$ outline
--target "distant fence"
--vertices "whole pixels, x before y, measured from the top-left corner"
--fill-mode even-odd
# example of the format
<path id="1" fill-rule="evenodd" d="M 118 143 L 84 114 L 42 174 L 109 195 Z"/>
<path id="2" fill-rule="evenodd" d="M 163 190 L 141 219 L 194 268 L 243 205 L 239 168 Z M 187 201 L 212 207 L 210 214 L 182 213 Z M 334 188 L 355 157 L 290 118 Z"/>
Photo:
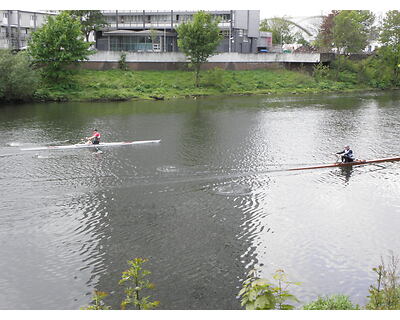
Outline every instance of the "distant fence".
<path id="1" fill-rule="evenodd" d="M 315 53 L 263 53 L 253 54 L 231 53 L 220 53 L 209 58 L 207 63 L 203 65 L 203 69 L 208 69 L 218 67 L 228 70 L 249 70 L 275 68 L 280 68 L 284 67 L 295 68 L 300 66 L 305 67 L 311 67 L 321 62 L 328 62 L 332 59 L 325 54 Z M 129 69 L 134 70 L 184 70 L 188 68 L 188 61 L 183 53 L 173 52 L 156 53 L 150 52 L 143 53 L 133 52 L 125 52 L 126 56 L 126 63 Z M 122 52 L 114 51 L 99 51 L 89 57 L 89 61 L 81 62 L 80 67 L 86 69 L 105 70 L 118 68 L 118 63 Z"/>

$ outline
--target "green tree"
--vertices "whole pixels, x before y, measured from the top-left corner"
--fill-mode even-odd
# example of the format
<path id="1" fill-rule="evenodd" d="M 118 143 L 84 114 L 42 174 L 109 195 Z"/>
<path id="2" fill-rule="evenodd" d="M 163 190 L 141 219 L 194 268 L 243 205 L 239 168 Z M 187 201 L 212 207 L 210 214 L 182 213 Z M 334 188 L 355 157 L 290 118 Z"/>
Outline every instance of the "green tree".
<path id="1" fill-rule="evenodd" d="M 149 282 L 145 277 L 152 273 L 151 272 L 142 268 L 143 264 L 149 260 L 146 259 L 136 258 L 128 261 L 130 268 L 122 273 L 122 277 L 118 284 L 124 285 L 128 285 L 125 290 L 126 298 L 122 301 L 121 306 L 122 309 L 126 309 L 127 306 L 132 305 L 140 310 L 144 310 L 151 309 L 159 305 L 159 301 L 149 302 L 150 296 L 143 297 L 142 294 L 145 289 L 154 289 L 154 284 Z"/>
<path id="2" fill-rule="evenodd" d="M 92 31 L 96 31 L 101 30 L 99 29 L 108 25 L 103 14 L 98 10 L 66 10 L 66 12 L 72 16 L 80 21 L 81 25 L 81 31 L 85 36 L 87 43 L 89 40 L 89 36 Z"/>
<path id="3" fill-rule="evenodd" d="M 324 51 L 329 51 L 332 49 L 333 45 L 333 33 L 334 21 L 334 17 L 338 15 L 340 11 L 334 10 L 332 10 L 331 13 L 326 16 L 323 17 L 323 20 L 318 32 L 318 34 L 315 42 L 315 46 L 320 49 Z"/>
<path id="4" fill-rule="evenodd" d="M 199 11 L 194 16 L 192 22 L 183 23 L 177 27 L 178 39 L 178 46 L 185 54 L 189 59 L 195 70 L 195 84 L 197 88 L 199 85 L 199 76 L 201 65 L 206 62 L 207 62 L 208 58 L 214 54 L 216 49 L 222 38 L 219 31 L 218 24 L 219 21 L 203 11 Z"/>
<path id="5" fill-rule="evenodd" d="M 344 10 L 339 12 L 333 19 L 334 26 L 333 27 L 333 39 L 334 47 L 336 47 L 340 53 L 359 53 L 368 45 L 368 41 L 371 39 L 371 35 L 374 31 L 373 25 L 375 18 L 374 14 L 370 11 L 366 10 Z"/>
<path id="6" fill-rule="evenodd" d="M 29 58 L 24 52 L 21 52 L 14 54 L 7 50 L 0 50 L 0 100 L 13 101 L 21 100 L 22 101 L 31 100 L 38 85 L 39 75 L 35 70 L 31 68 Z"/>
<path id="7" fill-rule="evenodd" d="M 388 66 L 392 72 L 392 81 L 394 85 L 400 85 L 400 80 L 399 76 L 400 70 L 400 12 L 396 10 L 392 10 L 387 12 L 385 17 L 383 23 L 380 33 L 379 39 L 383 46 L 379 49 L 378 54 L 384 64 Z"/>
<path id="8" fill-rule="evenodd" d="M 43 69 L 43 76 L 50 81 L 64 81 L 67 74 L 67 67 L 71 64 L 86 59 L 90 53 L 88 50 L 90 43 L 85 42 L 82 38 L 80 22 L 76 19 L 66 12 L 62 12 L 55 17 L 48 17 L 47 23 L 33 33 L 28 46 L 28 54 L 32 57 L 35 64 Z"/>

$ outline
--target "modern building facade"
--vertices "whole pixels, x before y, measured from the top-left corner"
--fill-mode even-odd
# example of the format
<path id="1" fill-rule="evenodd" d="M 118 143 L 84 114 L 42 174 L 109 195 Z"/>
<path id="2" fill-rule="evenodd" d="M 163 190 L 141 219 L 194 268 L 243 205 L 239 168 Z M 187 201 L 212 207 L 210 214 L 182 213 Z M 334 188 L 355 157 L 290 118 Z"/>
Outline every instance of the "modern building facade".
<path id="1" fill-rule="evenodd" d="M 96 46 L 97 50 L 114 51 L 151 52 L 175 52 L 179 51 L 177 43 L 177 34 L 176 30 L 177 26 L 184 22 L 191 21 L 196 11 L 149 11 L 145 10 L 137 11 L 126 11 L 114 10 L 112 11 L 102 11 L 109 25 L 96 33 L 95 37 L 96 41 Z M 260 34 L 259 28 L 260 20 L 260 10 L 227 10 L 225 11 L 206 11 L 214 17 L 219 19 L 219 26 L 223 39 L 217 49 L 217 52 L 226 52 L 253 53 L 258 52 L 260 44 L 265 47 L 272 43 L 272 35 L 269 33 Z"/>
<path id="2" fill-rule="evenodd" d="M 0 10 L 0 49 L 4 49 L 19 50 L 26 47 L 31 33 L 45 23 L 47 16 L 57 14 L 56 12 L 44 11 L 32 11 L 10 10 Z"/>

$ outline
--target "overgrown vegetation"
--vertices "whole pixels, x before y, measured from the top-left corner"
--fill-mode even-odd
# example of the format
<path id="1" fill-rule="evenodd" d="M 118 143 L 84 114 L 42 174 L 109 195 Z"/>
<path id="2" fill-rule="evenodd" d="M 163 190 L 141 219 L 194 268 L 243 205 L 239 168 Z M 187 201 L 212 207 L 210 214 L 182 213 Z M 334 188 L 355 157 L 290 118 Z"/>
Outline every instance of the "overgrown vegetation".
<path id="1" fill-rule="evenodd" d="M 329 78 L 322 78 L 319 82 L 309 73 L 283 70 L 228 71 L 220 69 L 214 69 L 202 73 L 199 82 L 199 87 L 194 86 L 191 73 L 184 71 L 132 71 L 112 70 L 102 71 L 80 70 L 71 76 L 72 83 L 64 84 L 51 83 L 41 87 L 35 95 L 38 100 L 45 100 L 63 101 L 67 100 L 76 101 L 126 100 L 133 99 L 149 99 L 153 96 L 163 97 L 167 99 L 173 98 L 220 95 L 280 94 L 293 94 L 327 92 L 348 91 L 368 89 L 368 85 L 333 80 Z"/>
<path id="2" fill-rule="evenodd" d="M 150 295 L 145 295 L 146 290 L 155 288 L 154 284 L 147 280 L 147 276 L 151 274 L 150 271 L 143 269 L 143 264 L 147 262 L 149 259 L 135 258 L 126 262 L 130 266 L 127 270 L 123 272 L 119 284 L 125 286 L 125 290 L 124 291 L 126 295 L 120 306 L 124 310 L 130 308 L 141 310 L 147 310 L 155 308 L 159 305 L 159 301 L 150 301 L 151 299 Z M 91 305 L 81 309 L 92 310 L 107 310 L 112 308 L 102 300 L 108 296 L 108 293 L 95 290 Z"/>
<path id="3" fill-rule="evenodd" d="M 21 52 L 17 54 L 14 54 L 7 50 L 0 50 L 0 101 L 27 101 L 32 100 L 35 91 L 36 91 L 39 81 L 39 74 L 30 67 L 30 63 L 27 55 Z"/>
<path id="4" fill-rule="evenodd" d="M 400 69 L 400 65 L 391 67 L 383 61 L 388 58 L 387 48 L 380 48 L 375 55 L 368 57 L 362 60 L 352 61 L 348 56 L 337 56 L 335 60 L 332 62 L 330 67 L 320 64 L 315 67 L 313 74 L 316 81 L 321 84 L 325 81 L 334 81 L 338 83 L 344 83 L 348 86 L 359 86 L 368 87 L 372 89 L 387 89 L 399 87 L 400 83 L 397 75 Z"/>

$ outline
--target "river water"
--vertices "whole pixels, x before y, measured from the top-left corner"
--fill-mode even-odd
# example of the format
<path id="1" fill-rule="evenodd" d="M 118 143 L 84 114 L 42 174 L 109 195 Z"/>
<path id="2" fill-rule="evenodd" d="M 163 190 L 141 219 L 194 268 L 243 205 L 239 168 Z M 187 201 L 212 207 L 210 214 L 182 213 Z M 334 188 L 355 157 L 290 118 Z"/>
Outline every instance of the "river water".
<path id="1" fill-rule="evenodd" d="M 152 272 L 149 277 L 156 287 L 150 294 L 160 302 L 160 309 L 240 309 L 237 295 L 242 281 L 249 270 L 256 267 L 261 277 L 269 277 L 277 269 L 284 269 L 290 280 L 303 283 L 290 289 L 304 304 L 320 295 L 336 293 L 349 294 L 354 303 L 365 304 L 369 286 L 375 279 L 372 269 L 391 251 L 400 254 L 400 163 L 384 163 L 344 169 L 338 168 L 291 172 L 283 169 L 335 161 L 333 153 L 342 150 L 343 144 L 350 144 L 357 157 L 367 159 L 399 156 L 400 124 L 399 92 L 362 94 L 274 97 L 268 96 L 137 102 L 37 104 L 1 106 L 0 112 L 0 309 L 77 309 L 88 304 L 95 289 L 112 293 L 107 300 L 115 309 L 124 296 L 118 282 L 129 258 L 142 257 L 149 258 L 144 267 Z M 23 147 L 74 143 L 89 135 L 94 127 L 98 127 L 104 141 L 120 141 L 162 139 L 161 144 L 107 148 L 100 153 L 85 149 L 41 151 L 20 151 Z"/>

